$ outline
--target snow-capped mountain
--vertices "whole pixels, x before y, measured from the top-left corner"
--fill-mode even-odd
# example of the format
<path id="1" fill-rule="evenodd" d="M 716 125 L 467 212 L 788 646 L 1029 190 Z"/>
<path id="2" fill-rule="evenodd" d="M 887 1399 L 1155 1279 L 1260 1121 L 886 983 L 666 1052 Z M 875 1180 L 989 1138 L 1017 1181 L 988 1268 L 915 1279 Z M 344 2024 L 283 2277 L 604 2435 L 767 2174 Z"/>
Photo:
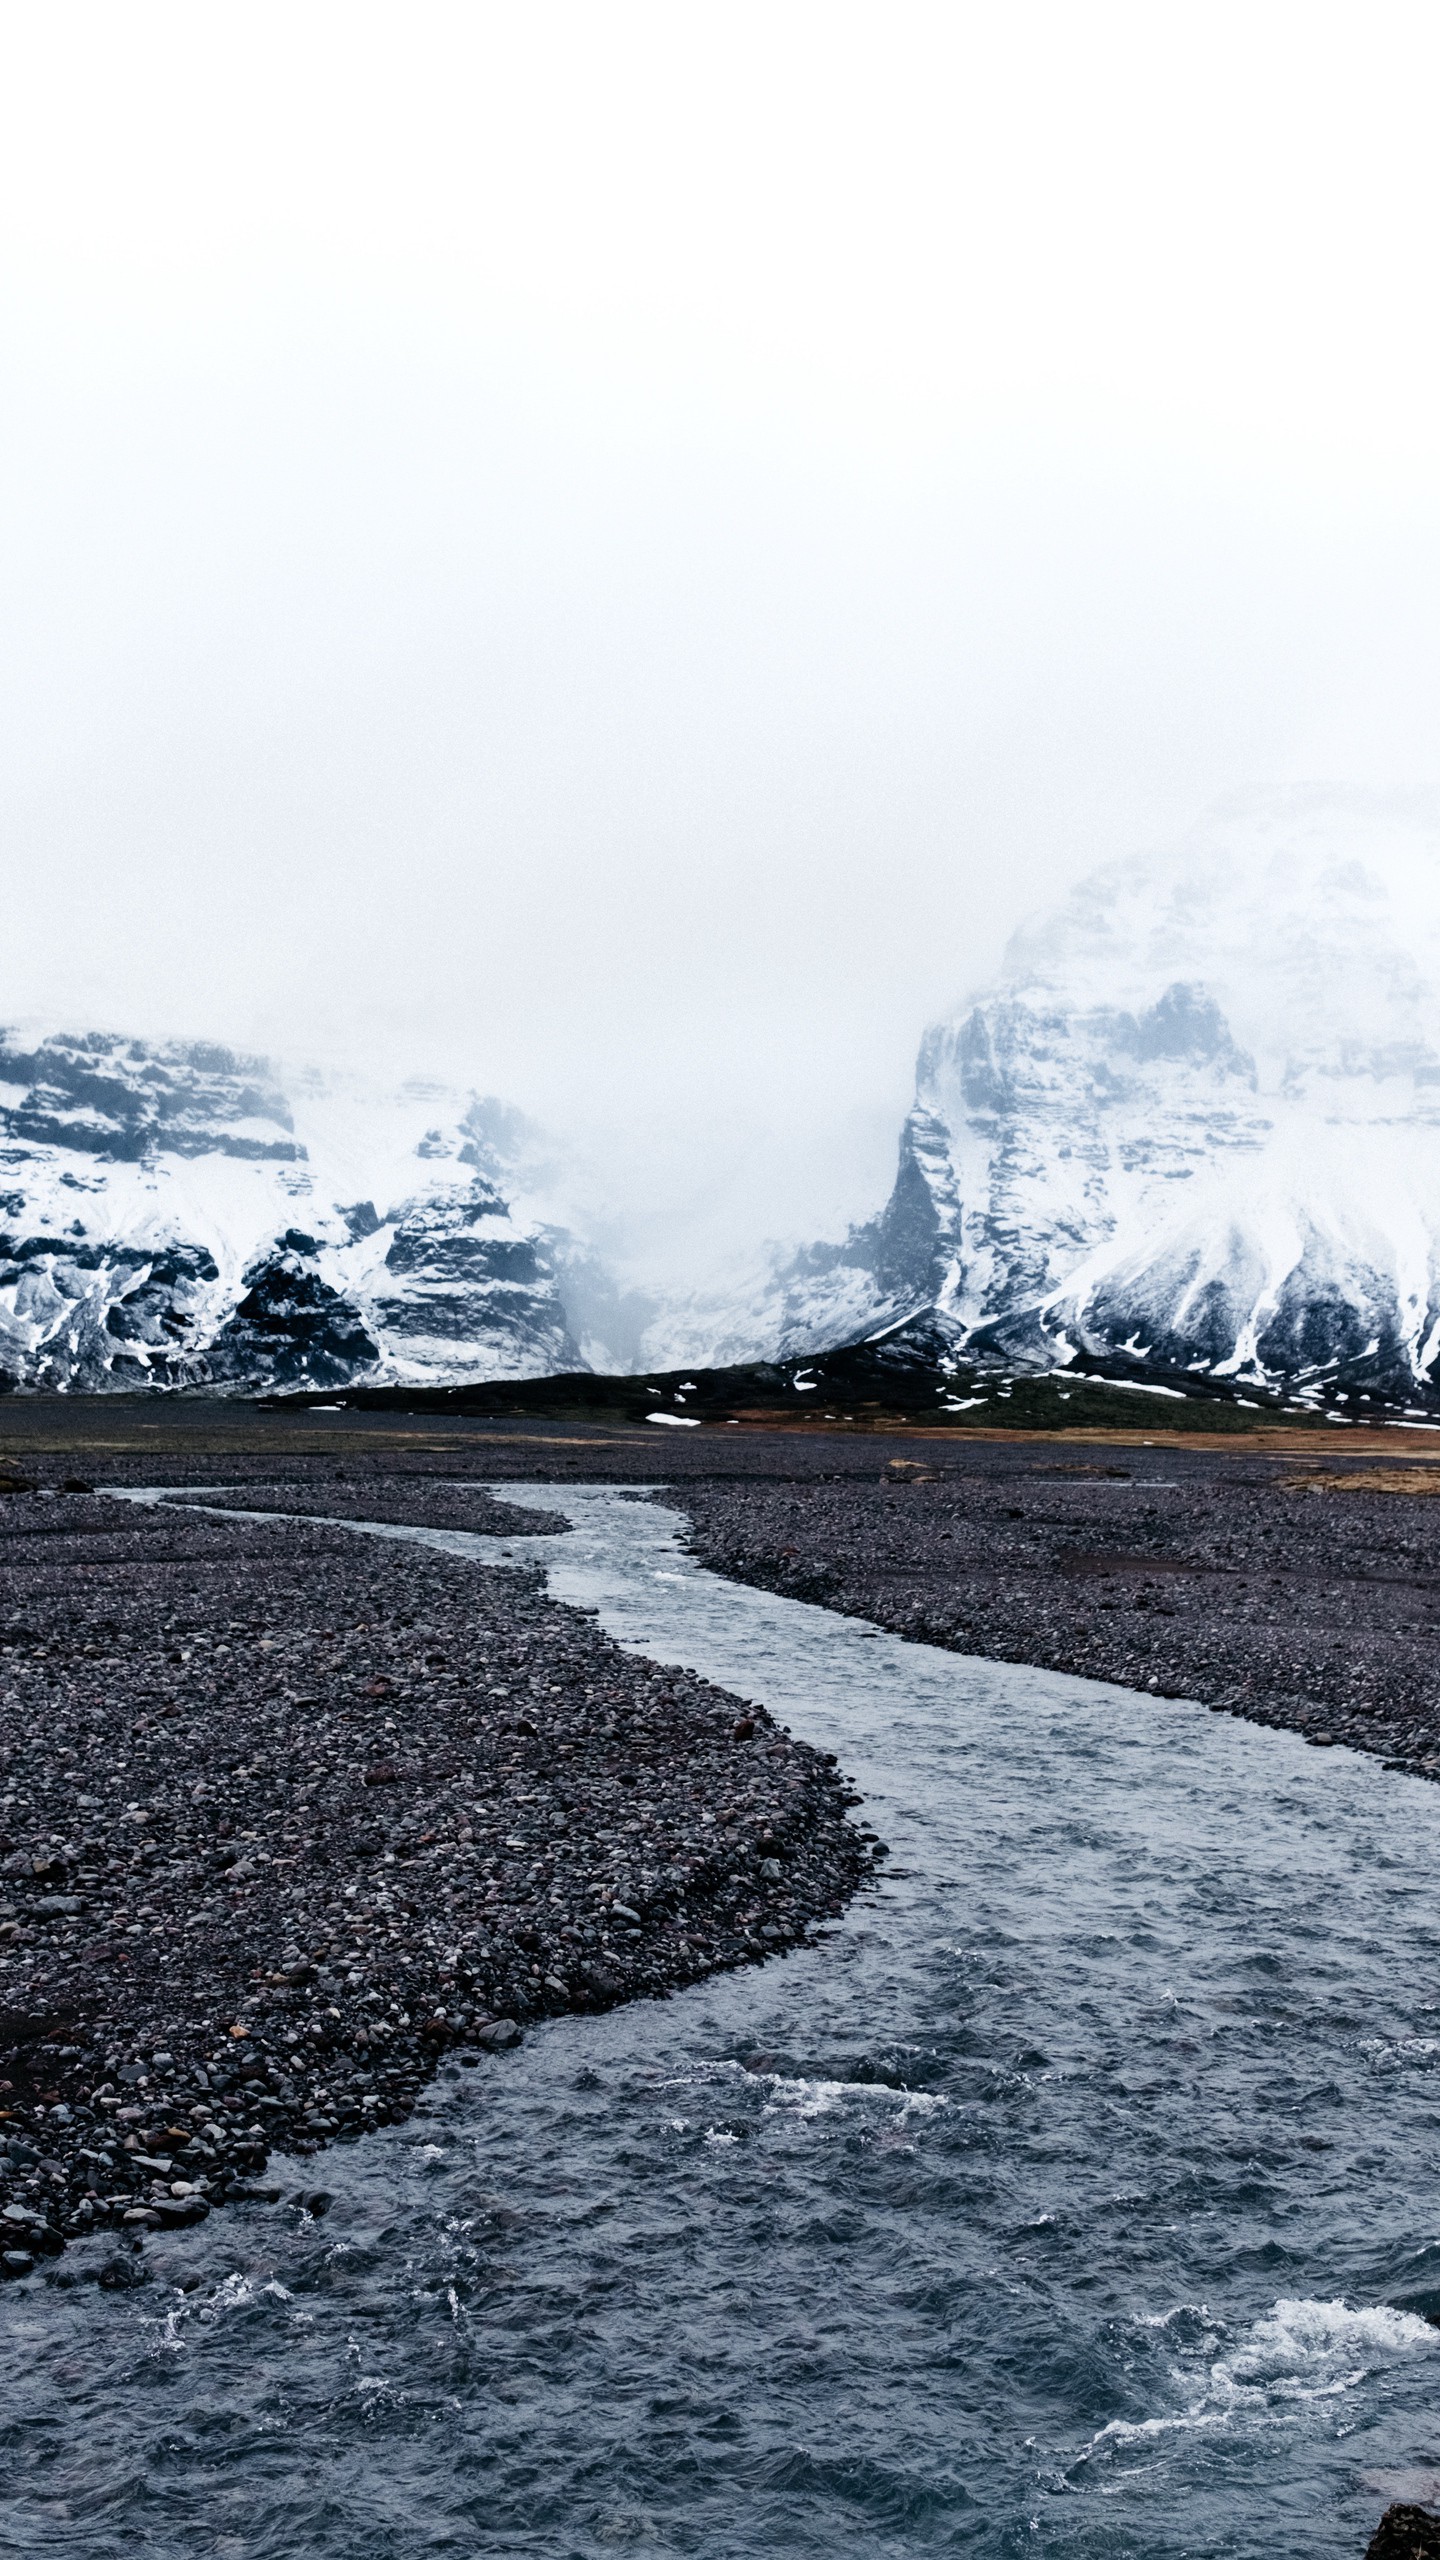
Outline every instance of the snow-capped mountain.
<path id="1" fill-rule="evenodd" d="M 1420 825 L 1351 808 L 1294 801 L 1211 828 L 1170 855 L 1117 864 L 1084 881 L 1058 910 L 1014 939 L 999 981 L 926 1034 L 894 1192 L 882 1217 L 815 1262 L 814 1341 L 832 1340 L 825 1291 L 838 1293 L 852 1322 L 856 1279 L 868 1278 L 872 1328 L 933 1307 L 965 1348 L 1036 1367 L 1108 1354 L 1317 1396 L 1335 1382 L 1422 1405 L 1440 1382 L 1440 846 Z"/>
<path id="2" fill-rule="evenodd" d="M 575 1231 L 615 1230 L 587 1175 L 548 1168 L 534 1132 L 501 1105 L 419 1082 L 397 1089 L 276 1068 L 211 1047 L 90 1036 L 0 1037 L 0 1373 L 15 1383 L 72 1387 L 329 1385 L 519 1378 L 584 1367 L 645 1371 L 819 1353 L 906 1324 L 908 1342 L 1034 1368 L 1122 1360 L 1315 1398 L 1338 1386 L 1425 1408 L 1440 1401 L 1440 847 L 1420 824 L 1329 803 L 1290 802 L 1209 828 L 1173 852 L 1101 870 L 1013 942 L 998 980 L 926 1034 L 890 1203 L 850 1236 L 659 1291 L 609 1266 Z"/>
<path id="3" fill-rule="evenodd" d="M 523 1198 L 532 1150 L 525 1124 L 501 1105 L 418 1083 L 394 1092 L 308 1074 L 291 1075 L 212 1046 L 139 1041 L 101 1033 L 30 1041 L 0 1033 L 0 1372 L 14 1383 L 80 1389 L 191 1385 L 254 1386 L 526 1376 L 583 1364 L 566 1317 L 556 1268 L 567 1244 Z"/>

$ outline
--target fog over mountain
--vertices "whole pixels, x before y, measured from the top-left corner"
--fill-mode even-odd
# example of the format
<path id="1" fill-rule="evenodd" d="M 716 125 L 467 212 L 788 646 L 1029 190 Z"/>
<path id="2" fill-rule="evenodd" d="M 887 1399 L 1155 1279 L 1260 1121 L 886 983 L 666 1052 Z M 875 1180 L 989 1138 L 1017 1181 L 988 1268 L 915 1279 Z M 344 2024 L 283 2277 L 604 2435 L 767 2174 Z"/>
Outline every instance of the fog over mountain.
<path id="1" fill-rule="evenodd" d="M 760 1244 L 840 1237 L 885 1195 L 921 1027 L 993 975 L 1014 927 L 1123 848 L 1167 843 L 1225 793 L 1325 776 L 1437 797 L 1440 374 L 1428 309 L 1437 188 L 1429 83 L 1360 43 L 1318 44 L 1298 11 L 1026 10 L 755 8 L 427 6 L 420 14 L 257 0 L 241 19 L 155 0 L 137 15 L 83 1 L 14 16 L 1 170 L 0 1021 L 261 1056 L 289 1096 L 311 1071 L 395 1093 L 417 1078 L 518 1105 L 569 1151 L 562 1210 L 681 1337 L 696 1288 L 723 1295 L 748 1339 Z M 638 1341 L 637 1305 L 606 1338 Z"/>
<path id="2" fill-rule="evenodd" d="M 696 1269 L 683 1286 L 645 1287 L 609 1250 L 593 1170 L 504 1101 L 434 1083 L 279 1069 L 216 1047 L 89 1034 L 6 1038 L 0 1056 L 0 1366 L 15 1382 L 82 1388 L 303 1385 L 525 1376 L 581 1365 L 628 1370 L 809 1352 L 929 1316 L 940 1344 L 1032 1368 L 1113 1356 L 1316 1397 L 1338 1382 L 1424 1404 L 1440 1346 L 1440 913 L 1431 832 L 1415 818 L 1330 795 L 1302 793 L 1209 822 L 1172 850 L 1102 867 L 1014 938 L 999 976 L 925 1033 L 890 1201 L 845 1237 Z"/>
<path id="3" fill-rule="evenodd" d="M 513 1111 L 418 1082 L 396 1091 L 335 1077 L 299 1076 L 287 1086 L 265 1062 L 199 1043 L 158 1043 L 97 1033 L 0 1042 L 0 1218 L 0 1365 L 16 1382 L 81 1389 L 329 1384 L 362 1376 L 424 1378 L 524 1374 L 578 1363 L 542 1227 L 518 1198 L 529 1133 Z"/>
<path id="4" fill-rule="evenodd" d="M 0 167 L 0 907 L 11 1261 L 1 1365 L 14 1375 L 280 1374 L 310 1328 L 386 1376 L 566 1357 L 648 1365 L 856 1331 L 912 1304 L 1036 1358 L 1118 1336 L 1263 1370 L 1299 1323 L 1280 1264 L 1370 1312 L 1361 1329 L 1408 1378 L 1423 1256 L 1393 1224 L 1421 1122 L 1376 1115 L 1350 1172 L 1318 1099 L 1366 1080 L 1308 1065 L 1275 1083 L 1257 957 L 1312 948 L 1311 886 L 1252 892 L 1254 836 L 1202 830 L 1176 856 L 1169 926 L 1119 888 L 1107 939 L 1074 888 L 1127 850 L 1169 846 L 1231 793 L 1334 779 L 1337 841 L 1390 880 L 1398 944 L 1437 855 L 1418 825 L 1389 865 L 1357 791 L 1440 810 L 1436 341 L 1428 330 L 1438 185 L 1429 76 L 1379 42 L 1318 43 L 1300 11 L 997 10 L 613 6 L 280 9 L 76 4 L 15 16 Z M 1179 1171 L 1184 1113 L 1234 1141 L 1224 1174 Z M 923 1028 L 959 1012 L 927 1043 L 895 1201 L 885 1209 Z M 1223 916 L 1184 906 L 1226 859 L 1238 883 Z M 194 1261 L 119 1291 L 152 1250 Z M 1000 956 L 1032 913 L 1060 938 Z"/>
<path id="5" fill-rule="evenodd" d="M 1432 831 L 1415 820 L 1313 794 L 1213 822 L 1166 856 L 1137 858 L 1097 871 L 1013 941 L 998 981 L 926 1033 L 894 1193 L 881 1219 L 857 1233 L 799 1320 L 821 1330 L 829 1290 L 838 1324 L 854 1325 L 856 1276 L 872 1282 L 871 1322 L 933 1307 L 965 1345 L 1033 1366 L 1116 1352 L 1241 1382 L 1284 1383 L 1313 1396 L 1339 1378 L 1403 1399 L 1429 1394 L 1440 1340 L 1440 928 Z"/>

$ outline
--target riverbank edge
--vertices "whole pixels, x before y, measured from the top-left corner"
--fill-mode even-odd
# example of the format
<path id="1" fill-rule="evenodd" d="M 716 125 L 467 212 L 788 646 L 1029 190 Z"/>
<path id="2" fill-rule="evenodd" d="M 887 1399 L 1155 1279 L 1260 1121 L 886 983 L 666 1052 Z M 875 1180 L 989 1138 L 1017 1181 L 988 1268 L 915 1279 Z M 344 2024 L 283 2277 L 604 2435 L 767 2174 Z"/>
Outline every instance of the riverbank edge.
<path id="1" fill-rule="evenodd" d="M 76 2243 L 102 2243 L 76 2272 L 116 2287 L 138 2279 L 135 2257 L 148 2236 L 194 2228 L 224 2203 L 286 2201 L 322 2213 L 329 2199 L 323 2190 L 277 2180 L 274 2163 L 284 2157 L 303 2164 L 377 2126 L 405 2121 L 446 2060 L 474 2068 L 519 2044 L 527 2027 L 575 2013 L 592 2014 L 687 1989 L 716 1974 L 743 1970 L 811 1945 L 880 1874 L 886 1845 L 844 1821 L 846 1857 L 835 1857 L 835 1807 L 817 1803 L 810 1839 L 781 1824 L 764 1828 L 754 1847 L 783 1860 L 791 1908 L 735 1941 L 698 1945 L 693 1923 L 680 1949 L 673 1942 L 673 1893 L 637 1894 L 627 1913 L 630 1966 L 646 1979 L 563 1998 L 551 1980 L 522 2018 L 473 2010 L 461 2026 L 434 2016 L 387 2056 L 389 2086 L 361 2116 L 319 2135 L 294 2111 L 274 2103 L 263 2135 L 240 2146 L 237 2162 L 217 2175 L 162 2180 L 162 2171 L 187 2165 L 179 2157 L 133 2155 L 138 2182 L 130 2194 L 117 2191 L 130 2166 L 116 2144 L 108 2200 L 90 2192 L 89 2209 L 78 2215 L 49 2195 L 32 2202 L 37 2173 L 75 2181 L 78 2165 L 126 2114 L 158 2122 L 161 2112 L 178 2119 L 197 2092 L 222 2087 L 224 2076 L 189 2062 L 181 2091 L 146 2095 L 131 2064 L 121 2082 L 60 2039 L 76 2029 L 0 2010 L 0 2027 L 13 2030 L 0 2061 L 0 2279 L 67 2278 Z M 723 1706 L 737 1736 L 771 1754 L 807 1761 L 820 1758 L 777 1726 L 765 1707 L 699 1683 Z M 2 1889 L 20 1908 L 19 1928 L 70 1879 L 49 1856 L 36 1856 L 30 1876 L 17 1874 L 18 1853 L 10 1853 Z M 516 1577 L 534 1583 L 540 1612 L 553 1618 L 557 1636 L 594 1630 L 590 1615 L 544 1593 L 539 1567 L 519 1567 Z M 123 2043 L 135 2030 L 98 2003 L 85 2020 L 91 2041 Z M 178 1499 L 157 1509 L 215 1519 L 196 1487 L 180 1483 L 168 1488 Z M 860 1802 L 837 1769 L 825 1791 L 848 1807 Z M 322 1522 L 314 1511 L 272 1514 L 265 1527 Z M 189 2038 L 163 2027 L 148 2040 L 180 2054 Z M 630 1656 L 640 1681 L 669 1677 L 668 1667 Z M 235 2066 L 250 2058 L 250 2031 L 233 2027 Z M 361 1520 L 336 1523 L 360 1545 L 372 1544 Z M 822 1880 L 807 1898 L 801 1880 L 810 1862 L 811 1851 Z M 61 1497 L 56 1489 L 36 1487 L 36 1500 L 47 1505 Z M 397 1559 L 408 1551 L 403 1542 L 375 1540 Z M 251 1488 L 242 1481 L 230 1487 L 238 1508 Z M 72 1482 L 67 1489 L 79 1504 L 92 1490 Z M 150 1509 L 129 1499 L 123 1505 L 130 1517 Z M 134 1486 L 110 1490 L 133 1496 Z"/>
<path id="2" fill-rule="evenodd" d="M 1386 1769 L 1433 1783 L 1440 1780 L 1440 1733 L 1411 1751 L 1396 1743 L 1393 1735 L 1376 1737 L 1343 1708 L 1318 1709 L 1312 1700 L 1270 1687 L 1262 1700 L 1238 1693 L 1231 1679 L 1212 1677 L 1206 1666 L 1193 1662 L 1179 1679 L 1172 1671 L 1140 1680 L 1126 1679 L 1119 1669 L 1079 1659 L 1063 1639 L 1047 1643 L 1034 1620 L 1025 1650 L 973 1641 L 973 1627 L 959 1640 L 937 1612 L 921 1601 L 887 1607 L 874 1591 L 848 1594 L 843 1579 L 822 1557 L 806 1557 L 793 1548 L 784 1560 L 770 1552 L 743 1559 L 696 1520 L 692 1487 L 678 1480 L 656 1496 L 684 1515 L 689 1526 L 686 1551 L 706 1570 L 772 1596 L 802 1600 L 906 1641 L 1005 1666 L 1043 1670 L 1156 1700 L 1188 1703 L 1302 1740 L 1315 1748 L 1345 1747 L 1364 1754 Z M 1150 1560 L 1137 1552 L 1132 1561 L 1136 1576 L 1144 1575 Z M 798 1523 L 787 1531 L 791 1539 L 804 1535 Z"/>

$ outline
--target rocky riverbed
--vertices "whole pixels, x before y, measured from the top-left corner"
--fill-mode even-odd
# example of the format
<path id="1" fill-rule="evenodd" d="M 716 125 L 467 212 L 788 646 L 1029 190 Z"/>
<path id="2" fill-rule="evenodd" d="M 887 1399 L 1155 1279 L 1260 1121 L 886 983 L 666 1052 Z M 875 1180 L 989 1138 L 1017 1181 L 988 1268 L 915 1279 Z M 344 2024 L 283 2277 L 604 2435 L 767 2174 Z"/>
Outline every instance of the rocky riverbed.
<path id="1" fill-rule="evenodd" d="M 777 1729 L 761 1707 L 619 1651 L 584 1614 L 549 1603 L 533 1570 L 497 1569 L 319 1524 L 229 1520 L 47 1487 L 0 1496 L 0 2224 L 0 2270 L 20 2276 L 75 2234 L 182 2227 L 263 2180 L 271 2153 L 305 2154 L 404 2114 L 444 2050 L 488 2068 L 531 2019 L 652 1995 L 795 1944 L 844 1903 L 873 1865 L 836 1765 Z M 286 1502 L 512 1534 L 557 1525 L 454 1486 L 287 1489 Z M 108 2281 L 125 2281 L 124 2249 L 108 2261 Z"/>
<path id="2" fill-rule="evenodd" d="M 1062 1670 L 1162 1695 L 1189 1696 L 1263 1724 L 1297 1730 L 1317 1744 L 1345 1742 L 1427 1775 L 1440 1775 L 1440 1500 L 1440 1472 L 1403 1457 L 1386 1467 L 1160 1449 L 1059 1451 L 1042 1443 L 1015 1450 L 988 1445 L 883 1458 L 866 1477 L 791 1470 L 788 1482 L 685 1481 L 673 1494 L 693 1522 L 695 1554 L 716 1570 L 960 1651 Z"/>
<path id="3" fill-rule="evenodd" d="M 16 1399 L 8 1410 L 30 1438 L 0 1499 L 0 2190 L 12 2273 L 80 2231 L 180 2224 L 266 2176 L 272 2153 L 305 2153 L 406 2112 L 440 2054 L 457 2049 L 481 2067 L 534 2017 L 652 1994 L 795 1943 L 871 1872 L 839 1772 L 774 1729 L 760 1708 L 621 1654 L 582 1614 L 550 1605 L 536 1576 L 355 1536 L 325 1517 L 529 1535 L 558 1523 L 490 1499 L 475 1479 L 665 1481 L 703 1561 L 722 1573 L 850 1613 L 926 1642 L 1177 1695 L 1440 1775 L 1440 1509 L 1420 1442 L 1394 1460 L 1055 1442 L 888 1442 L 819 1433 L 555 1434 L 464 1426 L 420 1446 L 397 1425 L 291 1423 L 128 1402 L 47 1414 Z M 187 1481 L 209 1504 L 306 1515 L 297 1523 L 137 1510 L 92 1492 L 76 1461 L 112 1482 Z"/>

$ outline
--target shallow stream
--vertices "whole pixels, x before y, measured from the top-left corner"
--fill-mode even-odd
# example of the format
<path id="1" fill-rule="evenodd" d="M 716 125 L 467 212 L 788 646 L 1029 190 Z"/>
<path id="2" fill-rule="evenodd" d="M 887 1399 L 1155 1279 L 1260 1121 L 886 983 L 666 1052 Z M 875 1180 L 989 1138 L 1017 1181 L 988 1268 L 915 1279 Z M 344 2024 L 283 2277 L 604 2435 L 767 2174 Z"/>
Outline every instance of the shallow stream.
<path id="1" fill-rule="evenodd" d="M 620 1642 L 723 1683 L 843 1760 L 893 1856 L 883 1882 L 815 1947 L 658 2003 L 545 2025 L 513 2057 L 445 2071 L 414 2119 L 293 2169 L 336 2193 L 329 2217 L 244 2206 L 151 2250 L 157 2280 L 131 2295 L 27 2283 L 0 2296 L 8 2388 L 0 2446 L 0 2551 L 266 2560 L 411 2560 L 432 2553 L 704 2555 L 704 2560 L 964 2553 L 1357 2558 L 1387 2497 L 1440 2492 L 1440 2201 L 1440 1789 L 1184 1704 L 922 1647 L 706 1573 L 684 1553 L 679 1515 L 621 1491 L 503 1485 L 501 1495 L 569 1518 L 566 1539 L 358 1530 L 544 1568 L 553 1597 L 594 1610 Z"/>

